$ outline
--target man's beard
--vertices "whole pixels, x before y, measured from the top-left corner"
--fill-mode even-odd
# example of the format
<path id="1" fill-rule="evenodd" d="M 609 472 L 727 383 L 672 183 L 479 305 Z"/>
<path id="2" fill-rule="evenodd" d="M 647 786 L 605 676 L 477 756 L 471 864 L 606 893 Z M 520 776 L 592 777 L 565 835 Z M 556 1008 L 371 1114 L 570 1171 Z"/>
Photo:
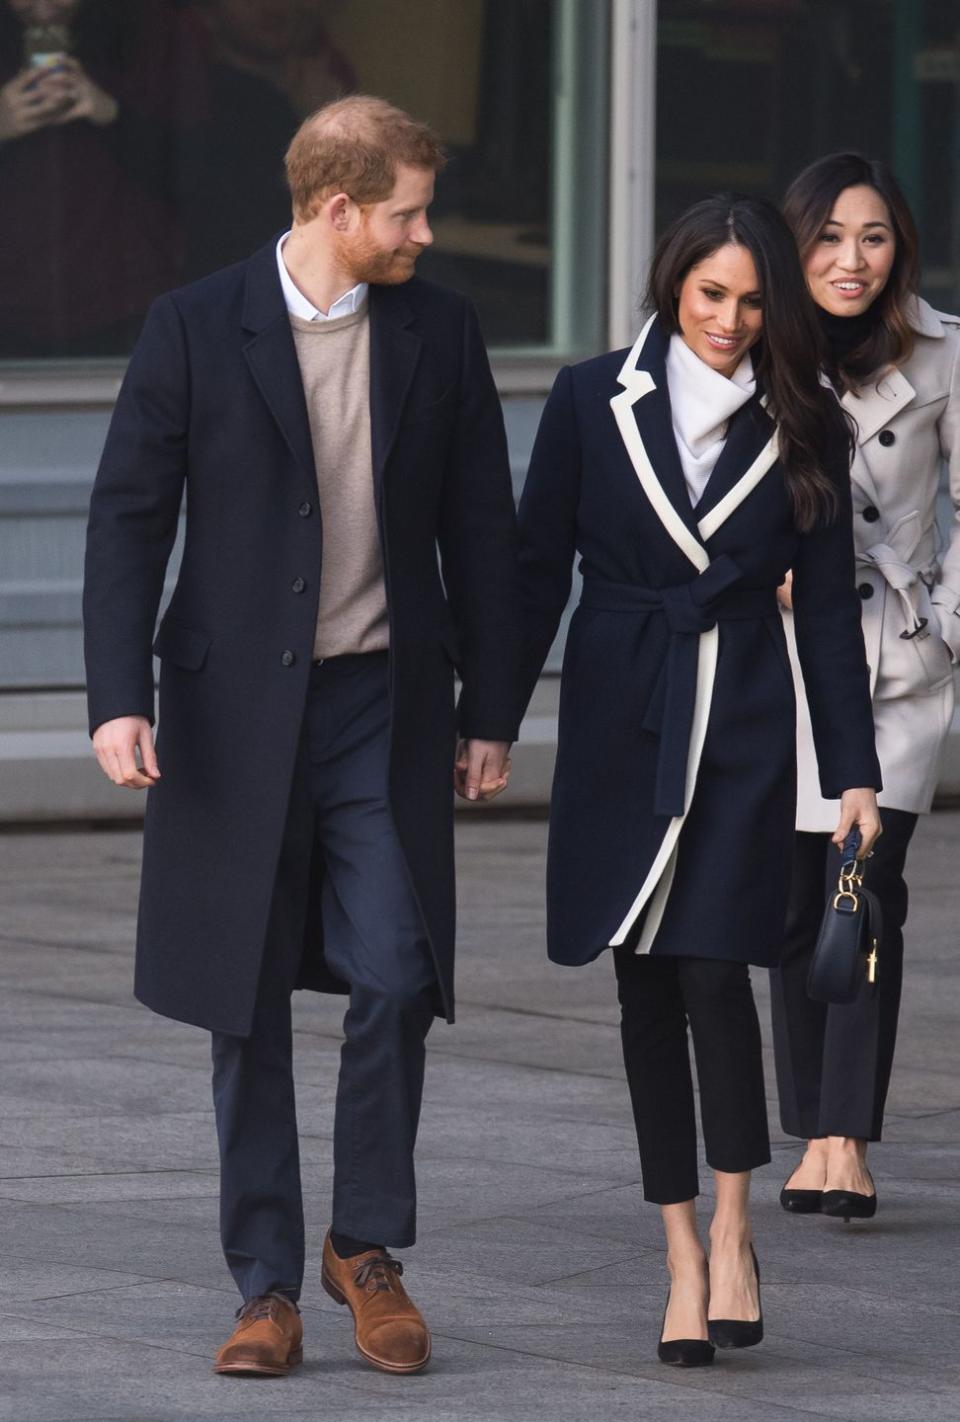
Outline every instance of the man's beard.
<path id="1" fill-rule="evenodd" d="M 340 252 L 340 260 L 357 285 L 361 282 L 380 285 L 402 284 L 414 275 L 414 263 L 423 248 L 415 245 L 387 252 L 380 248 L 368 234 L 362 233 L 348 244 L 344 242 Z"/>

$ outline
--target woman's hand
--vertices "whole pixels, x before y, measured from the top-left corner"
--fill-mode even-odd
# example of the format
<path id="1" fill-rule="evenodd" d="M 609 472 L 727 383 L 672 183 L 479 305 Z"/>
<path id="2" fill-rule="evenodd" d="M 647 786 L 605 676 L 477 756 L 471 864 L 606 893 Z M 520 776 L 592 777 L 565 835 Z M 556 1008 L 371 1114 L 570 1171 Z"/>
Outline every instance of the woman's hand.
<path id="1" fill-rule="evenodd" d="M 490 800 L 506 788 L 509 781 L 511 765 L 509 754 L 510 744 L 505 742 L 494 742 L 472 739 L 459 742 L 454 767 L 454 787 L 457 795 L 468 800 Z"/>
<path id="2" fill-rule="evenodd" d="M 0 88 L 0 143 L 16 140 L 57 121 L 67 102 L 63 89 L 54 76 L 36 68 L 27 68 L 16 75 Z"/>
<path id="3" fill-rule="evenodd" d="M 784 577 L 784 581 L 777 590 L 777 599 L 779 606 L 785 610 L 792 610 L 792 593 L 793 575 L 792 570 L 788 570 Z"/>
<path id="4" fill-rule="evenodd" d="M 97 126 L 105 126 L 114 122 L 118 115 L 118 102 L 91 79 L 76 59 L 66 58 L 57 72 L 62 78 L 62 90 L 67 106 L 58 114 L 53 121 L 61 124 L 85 119 Z"/>
<path id="5" fill-rule="evenodd" d="M 839 823 L 831 841 L 840 848 L 854 826 L 860 830 L 861 844 L 857 858 L 865 859 L 882 832 L 876 793 L 872 788 L 852 788 L 844 791 L 841 798 L 841 810 Z"/>

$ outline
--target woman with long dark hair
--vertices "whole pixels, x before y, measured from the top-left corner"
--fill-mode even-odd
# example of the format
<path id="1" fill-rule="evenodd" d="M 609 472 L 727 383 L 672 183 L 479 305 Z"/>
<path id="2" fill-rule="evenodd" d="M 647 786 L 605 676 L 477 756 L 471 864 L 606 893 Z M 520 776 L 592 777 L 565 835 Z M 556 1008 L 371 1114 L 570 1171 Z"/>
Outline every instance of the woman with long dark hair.
<path id="1" fill-rule="evenodd" d="M 799 796 L 793 877 L 783 957 L 772 977 L 774 1040 L 783 1130 L 808 1142 L 803 1160 L 787 1181 L 780 1200 L 787 1211 L 867 1218 L 875 1214 L 878 1196 L 866 1164 L 867 1142 L 880 1139 L 894 1052 L 901 988 L 907 893 L 903 867 L 917 818 L 931 806 L 954 698 L 952 666 L 960 649 L 960 522 L 943 557 L 934 516 L 942 466 L 948 460 L 954 506 L 960 510 L 960 320 L 935 311 L 918 297 L 917 235 L 909 208 L 888 167 L 855 154 L 837 153 L 810 165 L 791 185 L 785 205 L 823 332 L 826 371 L 856 427 L 856 450 L 851 471 L 858 584 L 871 682 L 876 743 L 885 787 L 879 803 L 884 835 L 867 870 L 867 882 L 883 903 L 884 935 L 876 979 L 852 1004 L 824 1006 L 807 998 L 806 981 L 826 888 L 838 878 L 838 857 L 830 842 L 831 808 L 818 794 L 810 722 L 796 655 L 795 614 L 784 613 L 797 686 Z M 789 582 L 780 595 L 789 610 Z"/>
<path id="2" fill-rule="evenodd" d="M 656 248 L 649 285 L 649 316 L 633 347 L 561 370 L 545 408 L 520 509 L 529 686 L 536 681 L 570 593 L 573 555 L 580 553 L 583 589 L 565 648 L 548 864 L 548 947 L 554 962 L 579 965 L 612 947 L 622 1010 L 623 1051 L 637 1130 L 645 1197 L 662 1207 L 671 1284 L 658 1352 L 662 1361 L 689 1366 L 712 1362 L 715 1346 L 740 1347 L 760 1342 L 762 1317 L 748 1210 L 750 1172 L 770 1159 L 759 1034 L 748 964 L 770 966 L 781 946 L 795 810 L 794 695 L 775 593 L 787 568 L 794 568 L 798 643 L 816 732 L 823 794 L 836 800 L 837 837 L 857 823 L 867 853 L 879 829 L 868 681 L 854 580 L 847 433 L 839 407 L 817 378 L 817 329 L 789 229 L 771 204 L 723 194 L 699 203 L 675 222 Z M 717 1185 L 708 1259 L 696 1227 L 697 1144 L 687 1025 L 696 1057 L 706 1155 Z"/>

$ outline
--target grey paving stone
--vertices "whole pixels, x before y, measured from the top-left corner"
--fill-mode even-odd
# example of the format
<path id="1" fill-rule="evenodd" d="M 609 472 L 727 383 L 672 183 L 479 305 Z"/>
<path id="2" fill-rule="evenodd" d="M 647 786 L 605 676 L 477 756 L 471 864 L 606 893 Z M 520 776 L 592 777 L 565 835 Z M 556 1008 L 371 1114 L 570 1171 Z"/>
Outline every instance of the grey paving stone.
<path id="1" fill-rule="evenodd" d="M 145 1281 L 146 1276 L 100 1266 L 85 1266 L 38 1259 L 31 1248 L 29 1260 L 24 1260 L 11 1251 L 5 1251 L 0 1276 L 0 1309 L 7 1310 L 13 1304 L 53 1298 L 74 1298 L 93 1292 L 125 1287 Z M 30 1241 L 24 1241 L 24 1247 L 30 1249 Z"/>
<path id="2" fill-rule="evenodd" d="M 14 1179 L 0 1179 L 0 1199 L 59 1204 L 110 1202 L 129 1200 L 147 1201 L 172 1198 L 180 1203 L 185 1199 L 198 1196 L 218 1198 L 218 1173 L 214 1170 L 190 1172 L 157 1170 L 146 1172 L 129 1170 L 99 1174 L 80 1174 L 66 1173 L 56 1176 L 22 1177 Z"/>
<path id="3" fill-rule="evenodd" d="M 642 1202 L 630 1107 L 621 1073 L 614 987 L 607 960 L 578 971 L 555 968 L 543 959 L 543 823 L 478 817 L 460 825 L 459 1025 L 432 1031 L 420 1148 L 420 1245 L 404 1254 L 407 1282 L 434 1327 L 435 1363 L 424 1377 L 400 1380 L 372 1372 L 354 1354 L 349 1317 L 319 1287 L 319 1245 L 330 1214 L 330 1134 L 344 1001 L 297 994 L 294 1019 L 309 1259 L 303 1297 L 308 1363 L 280 1384 L 239 1384 L 210 1375 L 210 1355 L 229 1329 L 237 1300 L 217 1242 L 216 1161 L 206 1033 L 154 1017 L 133 1001 L 130 990 L 139 836 L 123 833 L 4 836 L 0 888 L 0 1418 L 18 1422 L 194 1422 L 255 1416 L 415 1419 L 419 1422 L 607 1422 L 810 1422 L 811 1417 L 853 1422 L 955 1422 L 960 1412 L 959 1312 L 953 1260 L 960 1174 L 960 978 L 955 971 L 960 895 L 953 866 L 960 851 L 960 813 L 924 820 L 916 838 L 901 1037 L 884 1142 L 870 1149 L 882 1209 L 866 1226 L 785 1217 L 776 1198 L 799 1150 L 777 1127 L 765 975 L 753 975 L 764 1032 L 774 1160 L 754 1178 L 755 1224 L 764 1279 L 765 1343 L 693 1374 L 662 1368 L 653 1356 L 667 1285 L 658 1211 Z M 708 1221 L 713 1183 L 704 1169 L 701 1220 Z"/>

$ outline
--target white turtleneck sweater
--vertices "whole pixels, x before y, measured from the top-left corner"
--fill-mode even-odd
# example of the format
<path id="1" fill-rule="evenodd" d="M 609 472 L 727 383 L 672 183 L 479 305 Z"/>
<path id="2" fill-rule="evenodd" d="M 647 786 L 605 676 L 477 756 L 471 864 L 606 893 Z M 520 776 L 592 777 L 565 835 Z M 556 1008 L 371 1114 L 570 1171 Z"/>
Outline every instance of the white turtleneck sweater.
<path id="1" fill-rule="evenodd" d="M 677 333 L 670 340 L 666 360 L 667 383 L 671 407 L 673 429 L 691 503 L 695 507 L 702 495 L 725 442 L 728 421 L 754 394 L 756 385 L 750 354 L 746 352 L 730 379 L 725 377 L 701 360 Z"/>

